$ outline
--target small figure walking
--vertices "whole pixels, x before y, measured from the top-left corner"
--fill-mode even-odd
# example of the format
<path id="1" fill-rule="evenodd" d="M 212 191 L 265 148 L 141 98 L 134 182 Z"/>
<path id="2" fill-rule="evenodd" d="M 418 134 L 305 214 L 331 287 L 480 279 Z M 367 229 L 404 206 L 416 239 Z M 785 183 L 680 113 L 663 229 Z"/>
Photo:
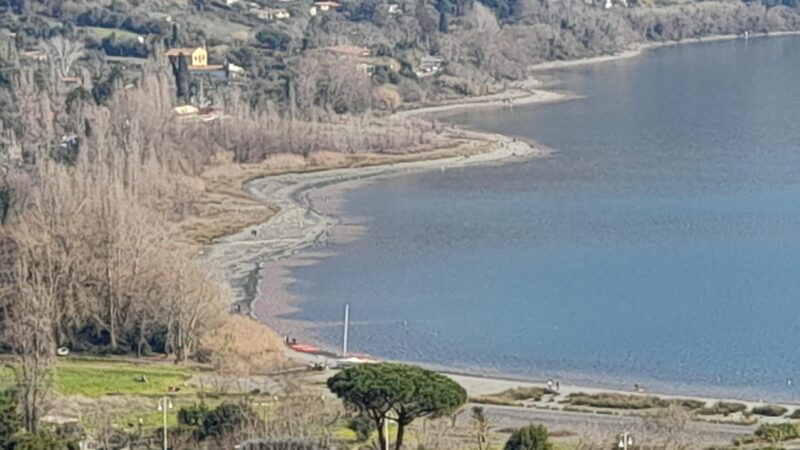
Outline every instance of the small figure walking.
<path id="1" fill-rule="evenodd" d="M 559 392 L 560 390 L 560 383 L 557 379 L 556 384 L 556 391 Z"/>
<path id="2" fill-rule="evenodd" d="M 549 379 L 548 378 L 547 383 L 548 390 L 553 390 L 553 381 Z"/>

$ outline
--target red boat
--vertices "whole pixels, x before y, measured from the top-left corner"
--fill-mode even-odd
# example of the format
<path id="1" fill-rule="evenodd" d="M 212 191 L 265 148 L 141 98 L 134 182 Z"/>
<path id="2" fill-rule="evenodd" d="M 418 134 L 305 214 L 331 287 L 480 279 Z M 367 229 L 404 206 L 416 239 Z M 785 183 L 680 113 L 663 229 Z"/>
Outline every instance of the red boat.
<path id="1" fill-rule="evenodd" d="M 289 347 L 295 351 L 303 353 L 308 353 L 312 354 L 319 353 L 322 351 L 319 348 L 311 345 L 301 344 L 290 344 Z"/>

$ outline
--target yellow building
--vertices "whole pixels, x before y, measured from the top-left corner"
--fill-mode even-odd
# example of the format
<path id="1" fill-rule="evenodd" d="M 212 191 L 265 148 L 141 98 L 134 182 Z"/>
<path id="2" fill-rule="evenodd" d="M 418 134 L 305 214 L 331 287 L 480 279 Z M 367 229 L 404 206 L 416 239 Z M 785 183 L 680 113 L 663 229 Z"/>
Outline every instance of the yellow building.
<path id="1" fill-rule="evenodd" d="M 179 116 L 184 116 L 195 115 L 199 113 L 199 109 L 192 105 L 180 105 L 182 106 L 177 106 L 172 109 L 174 113 Z"/>
<path id="2" fill-rule="evenodd" d="M 163 54 L 170 58 L 188 58 L 189 66 L 200 67 L 204 67 L 208 65 L 208 54 L 205 47 L 199 47 L 195 48 L 173 48 L 168 50 Z"/>

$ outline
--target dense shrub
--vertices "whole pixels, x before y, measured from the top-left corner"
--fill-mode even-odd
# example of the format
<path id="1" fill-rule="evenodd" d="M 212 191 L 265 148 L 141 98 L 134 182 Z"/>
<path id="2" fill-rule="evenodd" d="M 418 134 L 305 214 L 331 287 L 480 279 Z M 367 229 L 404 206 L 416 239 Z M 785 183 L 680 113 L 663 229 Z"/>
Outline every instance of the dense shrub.
<path id="1" fill-rule="evenodd" d="M 568 395 L 567 402 L 569 404 L 579 406 L 587 406 L 601 408 L 626 409 L 639 409 L 660 408 L 669 407 L 669 401 L 653 396 L 648 396 L 632 395 L 609 393 L 593 394 L 576 393 Z"/>
<path id="2" fill-rule="evenodd" d="M 124 15 L 105 8 L 94 8 L 81 13 L 76 18 L 76 23 L 80 26 L 89 26 L 105 28 L 118 28 L 140 34 L 162 34 L 166 31 L 164 23 L 157 20 L 134 17 Z"/>
<path id="3" fill-rule="evenodd" d="M 12 390 L 7 390 L 0 393 L 0 448 L 9 448 L 13 441 L 13 435 L 22 427 L 22 422 L 18 413 L 18 408 L 17 393 Z"/>
<path id="4" fill-rule="evenodd" d="M 201 403 L 202 404 L 181 408 L 177 413 L 178 422 L 183 425 L 201 427 L 210 410 L 208 408 L 205 404 Z"/>
<path id="5" fill-rule="evenodd" d="M 99 46 L 109 56 L 130 57 L 147 58 L 150 53 L 150 48 L 145 43 L 130 39 L 117 39 L 116 35 L 112 33 L 111 35 L 103 39 L 102 40 Z"/>
<path id="6" fill-rule="evenodd" d="M 549 436 L 548 431 L 544 426 L 538 425 L 530 425 L 514 431 L 504 446 L 504 450 L 551 450 L 553 446 L 548 440 Z"/>
<path id="7" fill-rule="evenodd" d="M 268 49 L 282 51 L 286 51 L 291 41 L 291 37 L 285 33 L 275 30 L 263 29 L 265 30 L 258 31 L 255 38 Z"/>
<path id="8" fill-rule="evenodd" d="M 675 404 L 684 408 L 688 410 L 697 410 L 705 406 L 705 402 L 700 400 L 690 399 L 675 399 L 668 402 Z"/>
<path id="9" fill-rule="evenodd" d="M 246 441 L 238 447 L 242 450 L 327 450 L 334 448 L 330 442 L 296 438 L 290 438 L 288 439 L 262 439 Z"/>
<path id="10" fill-rule="evenodd" d="M 356 438 L 358 442 L 364 442 L 368 440 L 375 425 L 373 421 L 364 415 L 358 415 L 349 419 L 347 423 L 347 428 L 351 430 L 356 434 Z"/>
<path id="11" fill-rule="evenodd" d="M 797 426 L 791 423 L 782 423 L 778 424 L 763 424 L 753 433 L 759 438 L 771 442 L 777 442 L 795 439 L 800 437 Z"/>
<path id="12" fill-rule="evenodd" d="M 545 395 L 549 395 L 556 394 L 556 392 L 546 388 L 532 387 L 528 388 L 520 387 L 507 390 L 494 394 L 473 397 L 469 398 L 472 402 L 485 404 L 506 405 L 517 405 L 521 402 L 528 401 L 541 401 Z"/>
<path id="13" fill-rule="evenodd" d="M 731 402 L 718 402 L 710 407 L 703 408 L 697 411 L 697 414 L 702 415 L 721 415 L 725 416 L 739 412 L 743 412 L 747 410 L 747 406 L 741 403 Z"/>
<path id="14" fill-rule="evenodd" d="M 756 406 L 751 409 L 752 414 L 771 417 L 778 417 L 782 416 L 788 412 L 787 408 L 777 405 L 763 405 L 759 406 Z"/>
<path id="15" fill-rule="evenodd" d="M 180 424 L 195 428 L 198 439 L 215 438 L 234 434 L 248 425 L 260 421 L 250 406 L 230 403 L 223 403 L 213 409 L 209 409 L 203 404 L 182 408 L 178 412 L 178 420 Z"/>
<path id="16" fill-rule="evenodd" d="M 0 225 L 4 224 L 9 214 L 10 208 L 11 210 L 13 189 L 11 187 L 7 186 L 0 185 Z"/>
<path id="17" fill-rule="evenodd" d="M 48 429 L 41 429 L 32 433 L 23 432 L 14 437 L 13 449 L 17 450 L 78 450 L 79 446 L 75 443 L 69 440 L 60 437 Z"/>
<path id="18" fill-rule="evenodd" d="M 238 431 L 257 420 L 256 415 L 249 406 L 227 403 L 223 403 L 206 414 L 202 424 L 205 437 L 219 437 L 232 434 Z"/>

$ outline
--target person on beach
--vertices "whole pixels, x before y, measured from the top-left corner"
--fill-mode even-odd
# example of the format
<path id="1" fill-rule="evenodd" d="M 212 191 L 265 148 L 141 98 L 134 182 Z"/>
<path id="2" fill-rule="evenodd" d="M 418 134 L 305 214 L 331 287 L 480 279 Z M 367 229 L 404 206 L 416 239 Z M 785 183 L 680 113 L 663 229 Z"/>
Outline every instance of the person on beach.
<path id="1" fill-rule="evenodd" d="M 553 390 L 553 381 L 549 379 L 548 378 L 547 383 L 548 390 Z"/>
<path id="2" fill-rule="evenodd" d="M 560 391 L 560 382 L 557 380 L 555 384 L 556 384 L 556 390 L 557 392 Z"/>

